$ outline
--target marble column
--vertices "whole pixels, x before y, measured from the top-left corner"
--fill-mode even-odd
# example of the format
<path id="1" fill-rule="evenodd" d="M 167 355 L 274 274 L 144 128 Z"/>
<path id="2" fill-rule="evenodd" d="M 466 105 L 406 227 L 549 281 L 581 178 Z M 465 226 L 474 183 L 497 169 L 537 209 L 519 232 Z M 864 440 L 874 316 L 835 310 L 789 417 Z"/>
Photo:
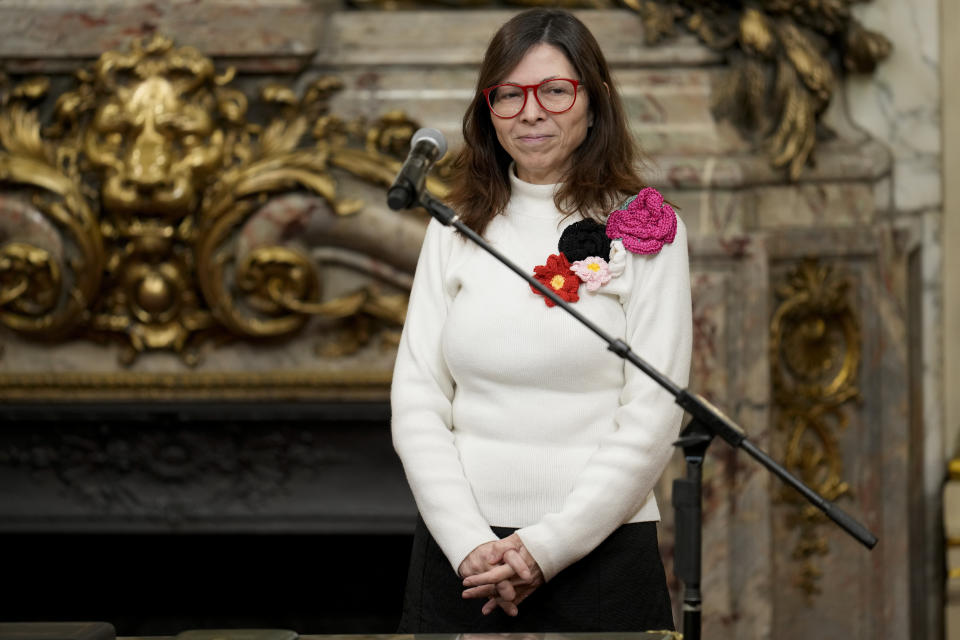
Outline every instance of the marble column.
<path id="1" fill-rule="evenodd" d="M 941 72 L 943 127 L 942 133 L 944 193 L 944 216 L 941 243 L 945 249 L 943 253 L 943 387 L 945 391 L 943 455 L 956 458 L 960 441 L 960 394 L 949 392 L 960 387 L 960 254 L 952 248 L 960 246 L 960 85 L 955 80 L 960 72 L 960 40 L 955 35 L 960 32 L 960 4 L 949 0 L 941 0 L 941 49 L 942 59 Z M 944 626 L 947 638 L 960 637 L 960 580 L 954 579 L 947 582 L 945 590 L 946 608 Z M 946 566 L 948 570 L 960 567 L 960 547 L 948 551 Z M 960 512 L 950 514 L 946 492 L 944 498 L 944 523 L 960 518 Z M 932 562 L 938 560 L 939 556 L 932 556 Z"/>
<path id="2" fill-rule="evenodd" d="M 912 568 L 924 576 L 918 581 L 929 586 L 927 593 L 914 593 L 914 628 L 935 631 L 941 624 L 937 603 L 940 599 L 943 561 L 941 495 L 947 459 L 956 452 L 957 430 L 949 426 L 944 430 L 944 401 L 956 403 L 956 394 L 945 393 L 944 374 L 951 353 L 943 348 L 957 343 L 955 318 L 952 329 L 945 316 L 944 286 L 949 278 L 949 242 L 945 235 L 944 187 L 956 189 L 956 179 L 943 172 L 942 143 L 949 139 L 941 124 L 942 117 L 949 117 L 949 111 L 941 111 L 941 87 L 948 92 L 954 81 L 941 73 L 940 12 L 952 3 L 948 0 L 878 0 L 855 7 L 856 16 L 869 28 L 882 32 L 893 42 L 893 53 L 871 77 L 850 78 L 846 86 L 851 119 L 890 149 L 893 159 L 893 190 L 884 215 L 896 226 L 920 229 L 923 238 L 918 261 L 922 285 L 917 333 L 921 349 L 919 365 L 922 403 L 922 464 L 916 465 L 924 477 L 922 495 L 917 495 L 914 516 L 923 520 L 923 537 L 915 543 L 925 548 L 918 556 L 924 566 Z M 944 47 L 954 46 L 956 32 L 943 27 Z"/>

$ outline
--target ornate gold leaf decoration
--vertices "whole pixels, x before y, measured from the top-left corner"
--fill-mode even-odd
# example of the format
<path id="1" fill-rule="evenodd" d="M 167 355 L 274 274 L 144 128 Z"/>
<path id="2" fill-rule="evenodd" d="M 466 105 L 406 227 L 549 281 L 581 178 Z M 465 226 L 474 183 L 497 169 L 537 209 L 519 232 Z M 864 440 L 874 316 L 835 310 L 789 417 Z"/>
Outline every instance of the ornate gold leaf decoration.
<path id="1" fill-rule="evenodd" d="M 361 119 L 346 122 L 329 114 L 329 100 L 343 86 L 338 78 L 320 77 L 299 96 L 283 85 L 264 86 L 258 99 L 275 115 L 264 124 L 249 122 L 247 95 L 232 87 L 233 69 L 217 75 L 212 61 L 191 47 L 178 47 L 161 35 L 148 40 L 134 42 L 128 50 L 105 52 L 91 67 L 77 72 L 75 88 L 57 98 L 49 126 L 41 128 L 39 102 L 45 99 L 51 83 L 45 78 L 31 78 L 11 88 L 7 77 L 0 78 L 0 180 L 7 190 L 0 200 L 0 323 L 19 332 L 48 339 L 82 335 L 123 340 L 126 346 L 122 360 L 128 363 L 147 350 L 171 350 L 194 364 L 199 342 L 218 334 L 252 338 L 285 336 L 302 327 L 311 314 L 339 318 L 365 314 L 397 327 L 402 321 L 394 295 L 368 287 L 337 300 L 321 301 L 319 264 L 289 238 L 258 234 L 257 217 L 279 196 L 297 191 L 312 194 L 317 215 L 348 216 L 362 209 L 361 201 L 338 197 L 333 168 L 382 185 L 389 184 L 401 163 L 417 125 L 396 111 L 370 123 Z M 355 253 L 331 258 L 355 269 L 369 267 Z M 442 195 L 447 190 L 443 182 L 431 177 L 430 187 Z M 390 273 L 387 267 L 374 265 L 366 274 Z M 402 276 L 386 280 L 392 286 L 409 284 Z"/>
<path id="2" fill-rule="evenodd" d="M 643 21 L 646 44 L 652 45 L 675 35 L 678 23 L 697 36 L 708 46 L 726 54 L 730 68 L 724 79 L 715 89 L 713 105 L 717 117 L 729 119 L 747 135 L 761 141 L 774 167 L 785 169 L 790 180 L 796 180 L 813 154 L 821 117 L 832 97 L 840 71 L 869 73 L 890 53 L 891 43 L 883 35 L 867 30 L 851 16 L 850 7 L 856 0 L 765 0 L 755 3 L 714 0 L 623 0 L 624 4 L 639 13 Z M 840 61 L 836 66 L 830 62 L 835 58 Z"/>
<path id="3" fill-rule="evenodd" d="M 771 365 L 777 428 L 787 435 L 784 465 L 813 489 L 831 501 L 850 494 L 850 486 L 842 479 L 843 459 L 837 436 L 849 424 L 845 405 L 860 398 L 858 386 L 861 332 L 851 295 L 852 281 L 837 275 L 829 268 L 809 259 L 801 263 L 777 290 L 780 301 L 771 321 Z M 819 592 L 817 583 L 821 573 L 813 559 L 828 554 L 828 544 L 818 528 L 826 518 L 793 491 L 783 490 L 782 498 L 797 507 L 789 522 L 799 530 L 793 556 L 800 564 L 797 583 L 809 597 Z"/>
<path id="4" fill-rule="evenodd" d="M 39 315 L 51 309 L 55 304 L 61 289 L 60 269 L 47 250 L 21 243 L 13 242 L 0 247 L 0 292 L 0 306 L 11 305 L 12 309 L 18 312 L 31 315 Z"/>

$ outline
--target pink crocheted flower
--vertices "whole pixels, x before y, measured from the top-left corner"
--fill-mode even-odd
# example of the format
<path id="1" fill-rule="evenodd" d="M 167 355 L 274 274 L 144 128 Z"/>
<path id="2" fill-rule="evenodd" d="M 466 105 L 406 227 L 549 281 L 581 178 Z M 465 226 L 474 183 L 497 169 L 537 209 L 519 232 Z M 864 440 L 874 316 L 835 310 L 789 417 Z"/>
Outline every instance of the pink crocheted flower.
<path id="1" fill-rule="evenodd" d="M 596 291 L 601 286 L 609 282 L 611 278 L 611 274 L 608 264 L 603 258 L 596 256 L 592 256 L 584 259 L 573 262 L 570 269 L 585 283 L 588 291 Z"/>
<path id="2" fill-rule="evenodd" d="M 657 254 L 665 243 L 672 243 L 676 235 L 677 223 L 676 215 L 672 207 L 663 201 L 663 197 L 656 189 L 648 187 L 640 191 L 636 198 L 630 201 L 626 208 L 613 211 L 608 218 L 606 228 L 607 235 L 611 240 L 622 239 L 625 248 L 633 253 L 642 254 Z"/>

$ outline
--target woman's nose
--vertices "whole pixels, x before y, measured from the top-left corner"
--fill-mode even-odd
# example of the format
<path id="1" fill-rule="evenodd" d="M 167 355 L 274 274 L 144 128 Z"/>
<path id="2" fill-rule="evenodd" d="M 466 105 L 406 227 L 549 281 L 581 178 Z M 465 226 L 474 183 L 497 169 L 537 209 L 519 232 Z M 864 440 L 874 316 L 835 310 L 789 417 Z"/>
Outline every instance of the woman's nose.
<path id="1" fill-rule="evenodd" d="M 535 89 L 529 88 L 524 91 L 527 91 L 526 100 L 522 111 L 519 117 L 524 121 L 533 122 L 545 117 L 544 111 L 536 97 Z"/>

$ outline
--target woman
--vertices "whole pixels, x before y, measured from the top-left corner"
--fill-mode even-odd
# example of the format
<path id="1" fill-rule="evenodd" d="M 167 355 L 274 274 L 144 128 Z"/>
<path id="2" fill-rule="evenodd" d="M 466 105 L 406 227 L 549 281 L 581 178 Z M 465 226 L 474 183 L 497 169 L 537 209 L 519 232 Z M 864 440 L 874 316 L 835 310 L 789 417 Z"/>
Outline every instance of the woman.
<path id="1" fill-rule="evenodd" d="M 682 415 L 667 392 L 615 356 L 592 334 L 480 249 L 432 220 L 423 244 L 393 378 L 393 439 L 422 517 L 416 532 L 400 632 L 593 631 L 673 629 L 672 615 L 655 533 L 659 514 L 652 490 L 670 456 Z M 632 349 L 679 384 L 686 385 L 691 350 L 691 310 L 685 229 L 654 189 L 645 189 L 635 170 L 637 156 L 609 70 L 595 39 L 581 22 L 564 10 L 536 9 L 514 16 L 491 40 L 480 69 L 476 97 L 464 117 L 465 146 L 456 164 L 459 174 L 450 201 L 466 223 L 612 335 L 625 337 Z"/>

